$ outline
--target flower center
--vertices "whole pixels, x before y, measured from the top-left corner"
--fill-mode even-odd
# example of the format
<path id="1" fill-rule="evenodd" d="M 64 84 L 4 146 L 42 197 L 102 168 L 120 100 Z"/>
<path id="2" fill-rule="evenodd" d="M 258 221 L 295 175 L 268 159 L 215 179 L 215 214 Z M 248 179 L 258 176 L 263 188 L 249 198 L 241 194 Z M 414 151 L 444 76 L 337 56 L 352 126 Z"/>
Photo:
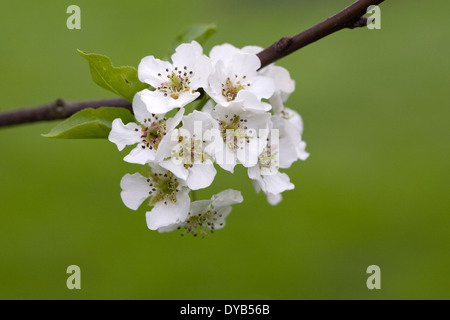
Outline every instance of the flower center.
<path id="1" fill-rule="evenodd" d="M 174 99 L 178 99 L 181 94 L 185 92 L 189 92 L 190 88 L 190 83 L 191 83 L 190 79 L 193 75 L 193 72 L 189 70 L 185 65 L 181 70 L 177 67 L 173 70 L 166 69 L 166 74 L 164 77 L 160 72 L 158 75 L 163 81 L 160 87 L 157 88 L 158 91 L 163 92 L 165 97 L 170 97 Z"/>
<path id="2" fill-rule="evenodd" d="M 188 136 L 179 135 L 178 139 L 178 143 L 172 151 L 172 157 L 175 157 L 176 161 L 181 159 L 183 164 L 186 169 L 191 168 L 193 164 L 200 163 L 204 162 L 208 156 L 203 153 L 203 145 L 204 141 L 196 138 L 194 133 L 192 141 Z"/>
<path id="3" fill-rule="evenodd" d="M 178 179 L 170 171 L 164 174 L 160 173 L 155 173 L 149 178 L 147 180 L 151 189 L 149 192 L 150 200 L 150 205 L 152 206 L 159 202 L 163 202 L 167 205 L 168 201 L 175 203 L 177 202 L 176 195 L 180 191 Z"/>
<path id="4" fill-rule="evenodd" d="M 244 148 L 241 146 L 245 140 L 248 144 L 250 138 L 246 132 L 247 128 L 246 124 L 248 119 L 242 118 L 238 115 L 234 114 L 231 118 L 230 115 L 225 115 L 226 120 L 222 121 L 219 121 L 220 128 L 223 140 L 231 150 L 239 148 Z"/>
<path id="5" fill-rule="evenodd" d="M 269 175 L 273 174 L 277 172 L 279 168 L 279 154 L 278 145 L 273 144 L 271 145 L 268 144 L 264 149 L 258 159 L 258 164 L 262 175 Z"/>
<path id="6" fill-rule="evenodd" d="M 215 224 L 218 219 L 222 217 L 222 214 L 220 214 L 211 207 L 205 212 L 192 216 L 190 212 L 187 219 L 184 223 L 183 226 L 185 230 L 181 235 L 182 237 L 186 234 L 191 233 L 195 236 L 197 236 L 199 232 L 203 237 L 207 235 L 208 229 L 212 234 L 215 228 Z M 219 224 L 223 226 L 223 222 Z M 181 227 L 177 228 L 181 230 Z"/>
<path id="7" fill-rule="evenodd" d="M 141 140 L 141 146 L 143 149 L 147 148 L 151 150 L 153 149 L 157 149 L 162 139 L 166 134 L 166 118 L 164 117 L 160 119 L 157 115 L 153 114 L 150 118 L 145 118 L 141 127 L 141 133 L 142 131 Z M 139 129 L 134 129 L 137 131 Z"/>
<path id="8" fill-rule="evenodd" d="M 250 83 L 243 83 L 243 82 L 246 78 L 246 76 L 240 77 L 236 74 L 233 80 L 229 77 L 227 77 L 226 81 L 222 85 L 222 95 L 226 98 L 228 102 L 233 101 L 236 97 L 239 91 L 244 89 L 249 86 L 250 86 Z"/>

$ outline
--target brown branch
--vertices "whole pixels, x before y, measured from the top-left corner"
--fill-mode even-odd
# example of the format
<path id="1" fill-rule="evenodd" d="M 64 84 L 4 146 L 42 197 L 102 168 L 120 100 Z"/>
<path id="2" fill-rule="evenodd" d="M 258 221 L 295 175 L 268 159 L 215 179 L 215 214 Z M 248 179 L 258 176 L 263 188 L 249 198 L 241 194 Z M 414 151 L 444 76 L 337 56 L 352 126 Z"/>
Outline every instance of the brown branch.
<path id="1" fill-rule="evenodd" d="M 377 5 L 383 2 L 385 0 L 358 0 L 338 13 L 314 26 L 292 37 L 285 37 L 259 53 L 258 56 L 261 61 L 261 68 L 262 68 L 318 40 L 333 33 L 346 28 L 352 29 L 358 27 L 362 27 L 367 25 L 368 19 L 362 16 L 367 13 L 367 8 L 372 5 Z"/>
<path id="2" fill-rule="evenodd" d="M 88 108 L 111 107 L 122 107 L 131 110 L 131 103 L 125 99 L 119 98 L 112 99 L 106 99 L 74 102 L 66 101 L 59 99 L 53 102 L 41 106 L 9 111 L 0 114 L 0 127 L 33 122 L 51 120 L 62 119 L 67 118 L 79 111 Z"/>
<path id="3" fill-rule="evenodd" d="M 368 23 L 368 19 L 362 16 L 366 13 L 368 7 L 372 5 L 378 5 L 385 0 L 357 0 L 357 1 L 331 17 L 308 29 L 292 37 L 285 37 L 259 53 L 258 56 L 261 61 L 261 68 L 262 68 L 326 36 L 343 29 L 350 28 L 365 27 Z M 88 101 L 70 102 L 59 99 L 53 102 L 41 106 L 24 109 L 9 111 L 0 113 L 0 127 L 33 122 L 60 119 L 66 118 L 83 109 L 88 108 L 109 107 L 107 106 L 123 107 L 131 110 L 131 103 L 124 99 L 120 98 L 110 99 Z"/>

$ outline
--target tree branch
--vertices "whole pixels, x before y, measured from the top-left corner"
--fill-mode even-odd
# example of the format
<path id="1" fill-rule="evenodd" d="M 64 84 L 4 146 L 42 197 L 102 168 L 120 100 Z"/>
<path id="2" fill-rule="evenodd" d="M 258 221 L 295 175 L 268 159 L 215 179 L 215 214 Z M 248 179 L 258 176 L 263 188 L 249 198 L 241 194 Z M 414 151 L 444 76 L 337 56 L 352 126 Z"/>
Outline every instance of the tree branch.
<path id="1" fill-rule="evenodd" d="M 368 19 L 362 16 L 367 13 L 367 8 L 372 5 L 377 5 L 383 2 L 385 0 L 358 0 L 338 13 L 314 26 L 292 37 L 285 37 L 264 50 L 257 55 L 261 61 L 261 68 L 266 66 L 288 55 L 293 52 L 298 50 L 337 31 L 347 28 L 353 29 L 354 28 L 367 26 Z"/>
<path id="2" fill-rule="evenodd" d="M 357 1 L 331 17 L 308 29 L 292 37 L 284 37 L 269 47 L 258 53 L 261 63 L 262 68 L 326 36 L 343 29 L 350 28 L 365 27 L 368 23 L 368 19 L 362 16 L 366 13 L 368 7 L 372 5 L 378 5 L 385 0 L 357 0 Z M 0 113 L 0 127 L 8 126 L 40 121 L 54 120 L 67 118 L 79 111 L 86 108 L 113 107 L 122 107 L 131 110 L 131 103 L 123 98 L 108 99 L 73 102 L 66 101 L 59 99 L 55 101 L 41 106 L 9 111 Z"/>
<path id="3" fill-rule="evenodd" d="M 73 102 L 65 101 L 61 99 L 55 101 L 41 106 L 24 109 L 8 111 L 0 114 L 0 127 L 41 121 L 61 119 L 67 118 L 79 111 L 88 108 L 111 107 L 121 107 L 129 109 L 131 112 L 131 103 L 123 98 L 115 98 L 111 99 L 107 99 Z"/>

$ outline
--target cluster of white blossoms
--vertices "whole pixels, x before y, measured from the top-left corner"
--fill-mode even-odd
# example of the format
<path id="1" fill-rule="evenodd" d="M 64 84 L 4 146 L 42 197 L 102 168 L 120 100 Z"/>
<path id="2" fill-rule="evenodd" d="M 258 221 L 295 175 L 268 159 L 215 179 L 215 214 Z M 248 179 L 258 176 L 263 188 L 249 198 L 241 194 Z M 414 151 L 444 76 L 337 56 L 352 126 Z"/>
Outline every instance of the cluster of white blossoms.
<path id="1" fill-rule="evenodd" d="M 145 214 L 149 229 L 164 232 L 184 228 L 184 233 L 203 234 L 222 228 L 233 204 L 241 203 L 243 199 L 239 191 L 229 189 L 215 195 L 209 200 L 190 201 L 190 191 L 209 187 L 215 178 L 217 166 L 232 173 L 236 165 L 245 166 L 257 192 L 264 191 L 269 203 L 274 205 L 281 201 L 282 192 L 295 188 L 288 176 L 278 170 L 288 168 L 297 160 L 305 160 L 309 155 L 305 150 L 306 144 L 302 140 L 303 123 L 299 114 L 284 105 L 288 97 L 294 90 L 295 84 L 287 70 L 279 66 L 270 65 L 260 70 L 261 63 L 256 54 L 263 49 L 252 46 L 239 49 L 229 44 L 220 45 L 213 48 L 207 57 L 198 43 L 194 41 L 179 45 L 171 58 L 172 63 L 150 56 L 143 58 L 138 68 L 139 80 L 150 85 L 154 90 L 146 89 L 137 93 L 133 100 L 132 106 L 137 123 L 124 124 L 121 119 L 114 119 L 109 138 L 121 151 L 128 145 L 137 145 L 124 157 L 125 161 L 146 166 L 151 173 L 146 177 L 138 173 L 125 175 L 121 182 L 121 197 L 127 207 L 136 211 L 146 199 L 152 209 Z M 185 114 L 185 106 L 200 98 L 207 103 L 197 105 L 192 112 Z"/>

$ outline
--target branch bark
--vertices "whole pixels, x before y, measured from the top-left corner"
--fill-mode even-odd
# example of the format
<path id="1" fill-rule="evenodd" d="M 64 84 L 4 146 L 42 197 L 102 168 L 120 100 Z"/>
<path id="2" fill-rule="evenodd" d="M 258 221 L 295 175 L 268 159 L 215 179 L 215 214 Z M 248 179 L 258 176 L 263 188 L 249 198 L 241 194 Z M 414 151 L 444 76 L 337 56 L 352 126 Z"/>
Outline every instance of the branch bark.
<path id="1" fill-rule="evenodd" d="M 107 99 L 73 102 L 66 101 L 59 99 L 53 102 L 40 106 L 17 110 L 8 111 L 0 114 L 0 127 L 42 121 L 54 120 L 67 118 L 79 111 L 88 108 L 111 107 L 121 107 L 129 109 L 131 112 L 131 103 L 123 98 L 115 98 L 111 99 Z"/>
<path id="2" fill-rule="evenodd" d="M 378 5 L 385 0 L 357 0 L 352 4 L 331 17 L 296 35 L 291 37 L 284 37 L 269 47 L 258 53 L 262 68 L 300 49 L 333 33 L 346 28 L 352 29 L 366 26 L 368 21 L 363 15 L 366 14 L 367 8 L 372 5 Z M 53 102 L 40 106 L 23 109 L 9 111 L 0 113 L 0 127 L 15 125 L 33 122 L 53 120 L 67 118 L 79 111 L 86 108 L 113 107 L 122 107 L 132 110 L 130 102 L 122 98 L 116 98 L 112 99 L 108 99 L 74 102 L 66 101 L 59 99 Z"/>
<path id="3" fill-rule="evenodd" d="M 293 52 L 298 50 L 333 33 L 346 28 L 352 28 L 363 27 L 367 25 L 368 19 L 362 16 L 367 13 L 367 8 L 372 5 L 377 5 L 383 2 L 385 0 L 358 0 L 338 13 L 314 26 L 292 37 L 285 37 L 264 50 L 257 55 L 261 61 L 261 68 L 262 68 L 288 55 Z"/>

